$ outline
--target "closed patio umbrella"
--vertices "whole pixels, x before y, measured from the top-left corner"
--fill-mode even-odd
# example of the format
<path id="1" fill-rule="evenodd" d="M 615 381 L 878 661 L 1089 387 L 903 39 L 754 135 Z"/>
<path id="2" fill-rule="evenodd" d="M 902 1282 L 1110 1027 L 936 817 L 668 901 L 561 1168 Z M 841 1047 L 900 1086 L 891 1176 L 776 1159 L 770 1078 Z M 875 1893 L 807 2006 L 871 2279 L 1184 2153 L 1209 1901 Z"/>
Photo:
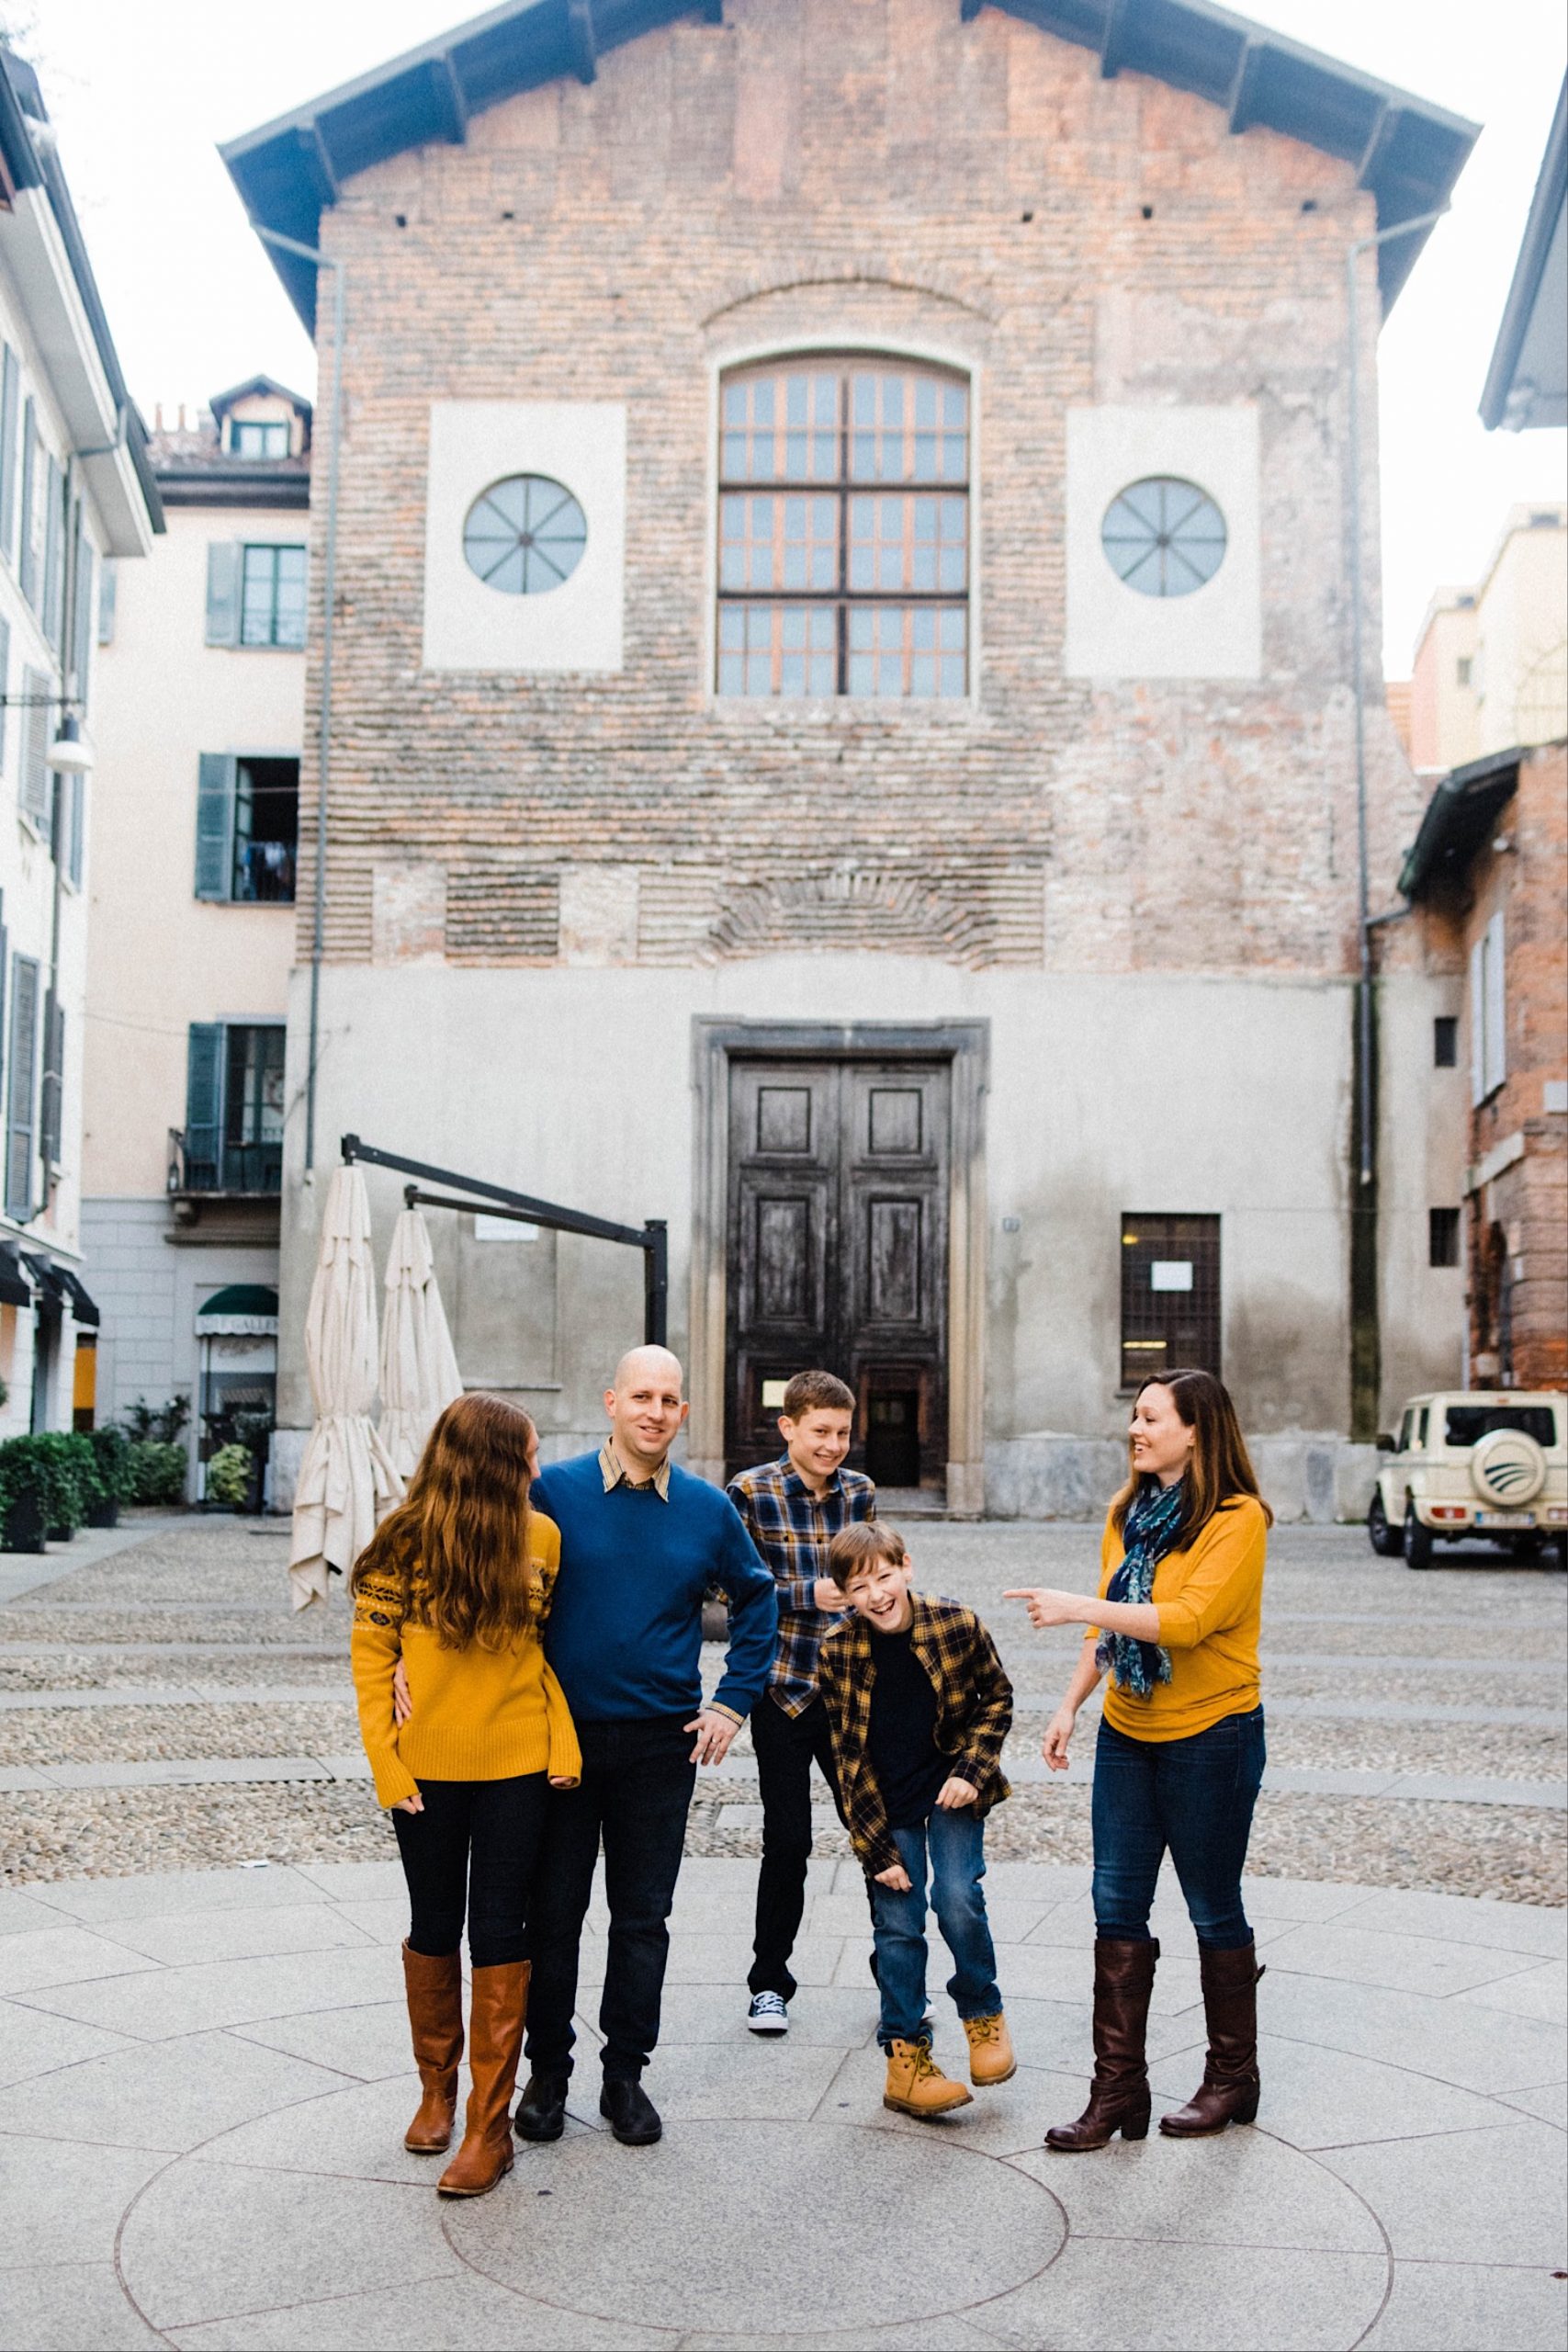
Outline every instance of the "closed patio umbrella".
<path id="1" fill-rule="evenodd" d="M 403 1484 L 370 1419 L 377 1385 L 377 1320 L 368 1203 L 363 1175 L 355 1165 L 337 1169 L 329 1188 L 306 1324 L 306 1358 L 315 1418 L 299 1474 L 293 1515 L 289 1573 L 292 1604 L 297 1611 L 326 1597 L 333 1568 L 345 1574 L 379 1520 L 403 1492 Z"/>
<path id="2" fill-rule="evenodd" d="M 435 1276 L 428 1228 L 419 1209 L 404 1208 L 394 1227 L 385 1281 L 386 1296 L 380 1351 L 380 1437 L 388 1456 L 404 1480 L 411 1476 L 436 1419 L 462 1392 L 462 1383 Z"/>

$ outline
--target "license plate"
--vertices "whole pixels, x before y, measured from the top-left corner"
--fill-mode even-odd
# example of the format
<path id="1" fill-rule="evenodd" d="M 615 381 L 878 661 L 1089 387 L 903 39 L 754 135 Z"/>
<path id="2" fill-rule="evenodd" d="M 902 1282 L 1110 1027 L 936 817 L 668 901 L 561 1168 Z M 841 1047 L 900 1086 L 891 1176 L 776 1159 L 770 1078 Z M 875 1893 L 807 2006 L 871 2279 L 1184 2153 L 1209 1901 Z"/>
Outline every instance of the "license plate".
<path id="1" fill-rule="evenodd" d="M 1504 1528 L 1528 1528 L 1533 1525 L 1533 1515 L 1528 1512 L 1509 1511 L 1486 1512 L 1478 1510 L 1475 1514 L 1474 1523 L 1478 1526 Z"/>

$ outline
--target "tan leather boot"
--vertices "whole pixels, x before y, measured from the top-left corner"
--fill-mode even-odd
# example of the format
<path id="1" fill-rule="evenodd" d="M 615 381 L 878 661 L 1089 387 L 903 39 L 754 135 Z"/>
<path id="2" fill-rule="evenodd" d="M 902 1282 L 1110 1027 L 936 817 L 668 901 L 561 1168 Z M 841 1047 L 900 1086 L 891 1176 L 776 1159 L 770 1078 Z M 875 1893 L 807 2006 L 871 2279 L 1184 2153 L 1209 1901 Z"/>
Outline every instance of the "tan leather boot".
<path id="1" fill-rule="evenodd" d="M 1257 2118 L 1260 2091 L 1257 2052 L 1257 1984 L 1264 1971 L 1257 1963 L 1254 1943 L 1224 1951 L 1200 1947 L 1201 1975 L 1208 2034 L 1208 2049 L 1202 2084 L 1191 2100 L 1177 2111 L 1161 2117 L 1160 2131 L 1169 2137 L 1206 2136 L 1223 2131 L 1229 2122 L 1250 2123 Z"/>
<path id="2" fill-rule="evenodd" d="M 894 2041 L 888 2052 L 884 2107 L 928 2120 L 973 2102 L 970 2091 L 944 2075 L 932 2059 L 930 2043 L 920 2040 L 912 2041 Z"/>
<path id="3" fill-rule="evenodd" d="M 977 2086 L 989 2086 L 1005 2083 L 1017 2073 L 1017 2061 L 1005 2015 L 999 2012 L 988 2017 L 962 2020 L 969 2045 L 971 2082 Z"/>
<path id="4" fill-rule="evenodd" d="M 1119 2129 L 1126 2141 L 1147 2137 L 1152 2105 L 1145 2062 L 1146 2023 L 1159 1948 L 1156 1940 L 1122 1941 L 1103 1939 L 1096 1940 L 1093 2023 L 1095 2066 L 1089 2103 L 1082 2116 L 1071 2124 L 1048 2129 L 1044 2144 L 1059 2153 L 1082 2153 L 1103 2148 Z"/>
<path id="5" fill-rule="evenodd" d="M 469 2052 L 471 2084 L 463 2144 L 437 2184 L 439 2193 L 448 2198 L 485 2195 L 513 2167 L 513 2147 L 509 2111 L 522 2048 L 531 1963 L 525 1962 L 473 1969 L 471 1984 Z"/>
<path id="6" fill-rule="evenodd" d="M 405 2135 L 404 2146 L 412 2153 L 442 2153 L 449 2146 L 456 2111 L 459 2066 L 464 2046 L 461 1965 L 459 1952 L 433 1957 L 412 1951 L 405 1940 L 402 1951 L 406 1995 L 413 2052 L 423 2089 L 420 2107 Z"/>

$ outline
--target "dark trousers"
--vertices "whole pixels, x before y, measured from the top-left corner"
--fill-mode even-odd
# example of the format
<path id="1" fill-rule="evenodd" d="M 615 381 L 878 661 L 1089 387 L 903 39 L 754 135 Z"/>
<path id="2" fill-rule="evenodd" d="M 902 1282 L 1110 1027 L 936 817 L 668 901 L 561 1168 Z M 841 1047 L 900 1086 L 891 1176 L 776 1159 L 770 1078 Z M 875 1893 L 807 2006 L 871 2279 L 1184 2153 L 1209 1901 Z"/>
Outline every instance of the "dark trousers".
<path id="1" fill-rule="evenodd" d="M 1262 1707 L 1226 1718 L 1190 1737 L 1162 1742 L 1130 1738 L 1102 1720 L 1098 1736 L 1093 1790 L 1093 1905 L 1098 1937 L 1117 1940 L 1145 1940 L 1161 1861 L 1168 1849 L 1200 1944 L 1216 1950 L 1242 1949 L 1253 1939 L 1242 1903 L 1241 1880 L 1266 1752 Z"/>
<path id="2" fill-rule="evenodd" d="M 610 1921 L 605 1979 L 600 2011 L 604 2074 L 635 2080 L 656 2045 L 669 1941 L 667 1922 L 681 1860 L 695 1769 L 690 1759 L 694 1737 L 678 1718 L 577 1724 L 583 1770 L 576 1789 L 552 1792 L 529 1924 L 528 1946 L 533 1963 L 526 2054 L 535 2074 L 565 2078 L 571 2072 L 581 1936 L 602 1840 Z"/>
<path id="3" fill-rule="evenodd" d="M 471 1963 L 479 1968 L 515 1962 L 525 1957 L 525 1919 L 550 1795 L 545 1772 L 492 1781 L 420 1781 L 424 1810 L 415 1815 L 394 1809 L 390 1814 L 411 1899 L 410 1947 L 419 1954 L 441 1958 L 459 1948 L 467 1913 Z"/>
<path id="4" fill-rule="evenodd" d="M 766 1692 L 750 1717 L 763 1813 L 762 1852 L 757 1892 L 753 1963 L 748 1980 L 751 1994 L 773 1990 L 788 2002 L 797 1988 L 788 1962 L 801 1922 L 813 1836 L 810 1787 L 812 1762 L 819 1767 L 841 1821 L 844 1817 L 834 1764 L 829 1719 L 821 1700 L 816 1697 L 799 1715 L 787 1715 Z"/>

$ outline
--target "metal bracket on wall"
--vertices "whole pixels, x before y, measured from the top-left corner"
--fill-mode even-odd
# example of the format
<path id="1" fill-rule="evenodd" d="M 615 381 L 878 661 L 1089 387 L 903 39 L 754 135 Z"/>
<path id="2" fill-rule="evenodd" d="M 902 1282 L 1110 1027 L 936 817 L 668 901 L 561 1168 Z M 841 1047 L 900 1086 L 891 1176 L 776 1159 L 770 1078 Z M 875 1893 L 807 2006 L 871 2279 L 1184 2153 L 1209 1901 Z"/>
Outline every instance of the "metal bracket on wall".
<path id="1" fill-rule="evenodd" d="M 668 1318 L 668 1227 L 665 1219 L 649 1219 L 640 1228 L 626 1226 L 367 1145 L 355 1135 L 344 1135 L 340 1143 L 344 1164 L 370 1163 L 474 1197 L 461 1198 L 423 1191 L 416 1182 L 404 1187 L 408 1204 L 422 1204 L 470 1213 L 489 1214 L 640 1250 L 644 1256 L 645 1344 L 667 1345 Z"/>

